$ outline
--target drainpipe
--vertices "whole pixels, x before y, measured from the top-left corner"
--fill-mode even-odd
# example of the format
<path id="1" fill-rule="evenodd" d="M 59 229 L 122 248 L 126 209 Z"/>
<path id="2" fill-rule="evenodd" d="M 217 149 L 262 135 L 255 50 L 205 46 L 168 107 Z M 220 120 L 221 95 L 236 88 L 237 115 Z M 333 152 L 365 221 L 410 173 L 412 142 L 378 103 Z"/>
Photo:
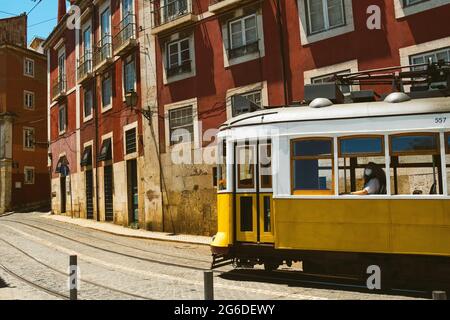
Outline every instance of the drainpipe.
<path id="1" fill-rule="evenodd" d="M 287 105 L 289 104 L 288 93 L 288 85 L 286 77 L 286 67 L 285 54 L 284 37 L 282 21 L 281 8 L 281 4 L 280 0 L 276 0 L 277 14 L 278 26 L 279 30 L 280 48 L 281 53 L 282 73 L 283 82 L 284 96 L 284 104 Z"/>

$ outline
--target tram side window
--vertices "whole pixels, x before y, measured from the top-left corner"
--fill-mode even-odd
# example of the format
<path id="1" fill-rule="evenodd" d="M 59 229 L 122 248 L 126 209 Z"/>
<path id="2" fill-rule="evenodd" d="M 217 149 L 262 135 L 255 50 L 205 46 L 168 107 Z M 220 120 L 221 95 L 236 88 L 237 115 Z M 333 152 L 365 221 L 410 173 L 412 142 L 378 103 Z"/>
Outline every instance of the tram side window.
<path id="1" fill-rule="evenodd" d="M 432 133 L 410 133 L 390 136 L 391 173 L 391 189 L 392 194 L 403 195 L 419 195 L 442 194 L 442 186 L 439 135 Z"/>
<path id="2" fill-rule="evenodd" d="M 386 173 L 384 151 L 384 136 L 370 135 L 365 136 L 343 137 L 338 139 L 339 155 L 339 194 L 346 194 L 353 193 L 362 195 L 367 194 L 386 194 Z"/>
<path id="3" fill-rule="evenodd" d="M 267 144 L 260 144 L 259 147 L 259 152 L 260 174 L 260 180 L 261 188 L 270 189 L 272 188 L 272 151 L 271 144 L 269 143 Z"/>
<path id="4" fill-rule="evenodd" d="M 291 143 L 291 163 L 292 189 L 294 194 L 303 195 L 311 195 L 334 194 L 333 175 L 333 138 L 309 138 L 294 140 Z"/>
<path id="5" fill-rule="evenodd" d="M 238 179 L 238 188 L 245 189 L 253 189 L 255 186 L 255 162 L 256 158 L 255 151 L 255 146 L 244 145 L 246 146 L 237 146 L 236 151 L 237 149 L 238 173 L 237 171 L 238 176 L 237 181 Z"/>
<path id="6" fill-rule="evenodd" d="M 227 169 L 226 160 L 226 141 L 224 140 L 220 143 L 219 141 L 218 148 L 218 156 L 217 177 L 217 186 L 219 191 L 222 190 L 226 190 L 227 188 L 226 167 Z"/>

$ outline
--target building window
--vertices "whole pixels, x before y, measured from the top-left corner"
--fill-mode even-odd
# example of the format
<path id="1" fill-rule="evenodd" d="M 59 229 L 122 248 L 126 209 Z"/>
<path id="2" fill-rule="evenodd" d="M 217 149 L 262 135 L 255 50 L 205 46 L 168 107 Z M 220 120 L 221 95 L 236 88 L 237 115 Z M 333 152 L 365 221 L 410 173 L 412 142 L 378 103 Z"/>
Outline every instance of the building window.
<path id="1" fill-rule="evenodd" d="M 306 8 L 308 24 L 308 34 L 313 34 L 323 32 L 328 30 L 334 28 L 342 26 L 346 24 L 345 19 L 345 10 L 343 0 L 306 0 Z"/>
<path id="2" fill-rule="evenodd" d="M 112 105 L 112 85 L 111 76 L 110 72 L 106 72 L 103 77 L 102 82 L 102 108 L 104 109 Z"/>
<path id="3" fill-rule="evenodd" d="M 171 21 L 177 18 L 178 17 L 182 16 L 188 12 L 188 0 L 166 0 L 166 4 L 164 7 L 164 17 L 163 21 L 166 22 Z"/>
<path id="4" fill-rule="evenodd" d="M 83 151 L 80 164 L 82 167 L 91 166 L 92 164 L 92 146 L 86 146 Z"/>
<path id="5" fill-rule="evenodd" d="M 24 64 L 24 75 L 34 77 L 34 60 L 26 58 L 25 57 Z"/>
<path id="6" fill-rule="evenodd" d="M 65 132 L 66 131 L 67 123 L 67 112 L 66 107 L 65 105 L 61 105 L 59 108 L 58 119 L 59 133 L 61 134 Z"/>
<path id="7" fill-rule="evenodd" d="M 24 184 L 34 184 L 35 182 L 35 171 L 34 167 L 25 167 L 24 170 Z"/>
<path id="8" fill-rule="evenodd" d="M 333 138 L 309 138 L 307 139 L 299 139 L 291 141 L 291 174 L 293 193 L 300 195 L 330 195 L 334 194 L 333 159 Z"/>
<path id="9" fill-rule="evenodd" d="M 230 42 L 229 57 L 234 58 L 242 56 L 251 53 L 258 52 L 259 48 L 258 43 L 257 18 L 256 14 L 254 14 L 229 22 L 229 36 Z"/>
<path id="10" fill-rule="evenodd" d="M 104 140 L 103 140 L 98 158 L 98 161 L 105 161 L 112 160 L 112 151 L 111 144 L 112 146 L 111 139 L 112 138 L 108 138 Z"/>
<path id="11" fill-rule="evenodd" d="M 403 0 L 403 7 L 407 7 L 412 6 L 416 4 L 426 2 L 430 0 Z"/>
<path id="12" fill-rule="evenodd" d="M 126 145 L 125 148 L 126 154 L 131 154 L 137 151 L 136 131 L 136 128 L 133 128 L 126 131 L 125 132 L 125 141 Z"/>
<path id="13" fill-rule="evenodd" d="M 34 150 L 34 140 L 35 132 L 34 128 L 23 128 L 23 148 L 26 150 Z"/>
<path id="14" fill-rule="evenodd" d="M 437 62 L 441 60 L 448 62 L 450 61 L 450 47 L 446 47 L 448 48 L 445 48 L 418 54 L 410 56 L 410 64 L 412 65 L 423 64 L 428 64 L 430 60 L 432 62 Z M 413 67 L 413 70 L 425 70 L 427 66 L 419 66 L 417 67 Z"/>
<path id="15" fill-rule="evenodd" d="M 29 91 L 24 91 L 24 107 L 27 109 L 34 109 L 34 93 Z"/>
<path id="16" fill-rule="evenodd" d="M 167 78 L 178 74 L 183 73 L 191 72 L 191 64 L 190 41 L 188 37 L 184 39 L 168 43 L 167 46 Z"/>
<path id="17" fill-rule="evenodd" d="M 246 113 L 255 111 L 262 108 L 261 95 L 261 90 L 256 90 L 258 91 L 253 91 L 248 93 L 231 96 L 232 116 L 234 117 Z"/>
<path id="18" fill-rule="evenodd" d="M 84 95 L 84 118 L 89 118 L 92 116 L 93 106 L 93 97 L 92 90 L 88 89 L 89 90 L 85 90 Z"/>
<path id="19" fill-rule="evenodd" d="M 336 82 L 334 78 L 335 75 L 348 74 L 352 72 L 349 70 L 344 70 L 346 71 L 342 71 L 334 73 L 316 77 L 312 78 L 311 81 L 312 84 L 333 83 L 335 83 Z M 350 85 L 339 85 L 340 91 L 344 94 L 349 94 L 352 90 Z"/>
<path id="20" fill-rule="evenodd" d="M 170 141 L 170 145 L 174 145 L 180 143 L 190 142 L 194 141 L 193 128 L 194 128 L 193 121 L 193 108 L 194 107 L 190 106 L 169 110 L 169 125 Z"/>
<path id="21" fill-rule="evenodd" d="M 131 55 L 125 59 L 124 72 L 124 87 L 125 93 L 136 91 L 135 87 L 136 81 L 136 75 L 135 60 L 133 55 Z"/>

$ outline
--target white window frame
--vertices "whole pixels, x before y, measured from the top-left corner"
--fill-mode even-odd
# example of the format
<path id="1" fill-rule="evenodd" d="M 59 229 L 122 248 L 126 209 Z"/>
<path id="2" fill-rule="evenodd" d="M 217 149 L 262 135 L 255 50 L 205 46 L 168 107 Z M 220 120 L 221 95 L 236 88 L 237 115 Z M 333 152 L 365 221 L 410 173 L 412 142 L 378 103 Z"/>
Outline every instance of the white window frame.
<path id="1" fill-rule="evenodd" d="M 244 18 L 253 14 L 245 14 L 243 8 L 236 9 L 233 13 L 232 17 L 226 21 L 222 23 L 223 47 L 223 51 L 224 67 L 227 68 L 231 66 L 262 58 L 265 56 L 264 30 L 263 25 L 263 18 L 262 9 L 261 7 L 256 10 L 255 14 L 256 16 L 257 35 L 258 43 L 258 52 L 253 53 L 230 59 L 228 55 L 228 51 L 231 43 L 230 39 L 229 22 L 235 21 L 239 18 Z"/>
<path id="2" fill-rule="evenodd" d="M 312 84 L 313 79 L 333 74 L 348 70 L 351 71 L 348 73 L 354 73 L 359 71 L 358 60 L 354 59 L 356 60 L 352 60 L 332 65 L 310 70 L 304 71 L 304 84 Z M 351 91 L 356 91 L 360 90 L 360 85 L 351 85 Z M 349 94 L 343 94 L 348 96 Z"/>
<path id="3" fill-rule="evenodd" d="M 164 106 L 165 135 L 165 144 L 167 150 L 188 144 L 191 144 L 192 148 L 196 149 L 200 148 L 200 136 L 201 128 L 199 127 L 198 114 L 198 109 L 197 98 L 194 98 L 170 104 Z M 193 130 L 193 140 L 189 142 L 183 143 L 179 143 L 171 146 L 170 139 L 170 129 L 169 116 L 170 110 L 182 108 L 188 106 L 192 106 Z"/>
<path id="4" fill-rule="evenodd" d="M 394 0 L 395 18 L 399 19 L 418 13 L 443 6 L 449 4 L 448 0 L 430 0 L 414 4 L 408 6 L 404 6 L 403 0 Z"/>
<path id="5" fill-rule="evenodd" d="M 25 58 L 24 61 L 24 70 L 23 75 L 29 77 L 34 78 L 35 74 L 35 62 L 34 60 L 29 58 Z M 31 64 L 31 70 L 28 69 L 30 69 L 29 67 Z"/>
<path id="6" fill-rule="evenodd" d="M 112 38 L 112 28 L 113 30 L 112 20 L 111 1 L 109 0 L 107 0 L 99 7 L 98 12 L 98 22 L 97 32 L 99 41 L 103 40 L 102 39 L 102 25 L 101 21 L 102 15 L 105 11 L 105 10 L 109 9 L 109 26 L 110 28 L 108 36 L 109 34 Z"/>
<path id="7" fill-rule="evenodd" d="M 260 95 L 259 100 L 259 106 L 262 110 L 264 108 L 262 104 L 262 95 L 263 97 L 262 89 L 259 89 L 255 90 L 235 95 L 231 97 L 231 110 L 233 114 L 234 107 L 233 103 L 234 99 L 235 96 L 241 96 L 245 98 L 253 95 L 258 94 Z M 241 114 L 243 114 L 242 112 Z"/>
<path id="8" fill-rule="evenodd" d="M 163 62 L 163 84 L 169 84 L 196 76 L 196 69 L 195 48 L 194 35 L 192 32 L 188 37 L 181 38 L 179 33 L 175 33 L 168 38 L 166 44 L 162 47 L 164 48 L 162 53 L 164 57 L 162 60 Z M 191 71 L 189 72 L 183 73 L 169 77 L 167 75 L 167 70 L 169 65 L 168 54 L 168 44 L 178 41 L 182 41 L 187 38 L 189 39 L 189 48 L 191 64 Z"/>
<path id="9" fill-rule="evenodd" d="M 261 91 L 261 109 L 265 106 L 269 105 L 268 92 L 268 86 L 267 81 L 263 81 L 265 82 L 260 82 L 227 90 L 226 97 L 226 109 L 227 119 L 231 119 L 233 114 L 232 109 L 232 97 L 236 95 L 243 95 L 251 93 L 257 91 Z"/>
<path id="10" fill-rule="evenodd" d="M 92 119 L 94 110 L 93 111 L 94 105 L 94 101 L 93 90 L 92 88 L 88 88 L 83 90 L 83 111 L 82 109 L 83 117 L 83 122 L 86 122 Z M 86 112 L 85 114 L 86 108 L 86 96 L 87 92 L 90 92 L 92 101 L 91 104 L 91 111 L 90 115 L 86 116 Z"/>
<path id="11" fill-rule="evenodd" d="M 228 22 L 228 28 L 230 43 L 230 49 L 234 49 L 251 44 L 247 42 L 246 36 L 245 21 L 251 18 L 255 18 L 255 26 L 254 28 L 256 32 L 256 41 L 259 41 L 258 36 L 258 28 L 257 21 L 258 19 L 256 14 L 252 14 L 245 16 Z M 234 47 L 233 45 L 232 30 L 232 25 L 234 25 L 235 24 L 240 24 L 241 26 L 241 35 L 242 45 L 240 46 Z"/>
<path id="12" fill-rule="evenodd" d="M 61 135 L 65 133 L 67 129 L 68 121 L 67 117 L 68 117 L 67 109 L 67 105 L 65 104 L 58 106 L 58 129 L 59 135 Z M 64 118 L 65 122 L 64 123 L 64 127 L 62 131 L 61 129 L 61 119 L 60 115 L 61 113 L 61 109 L 65 110 L 64 111 Z"/>
<path id="13" fill-rule="evenodd" d="M 24 184 L 27 185 L 31 185 L 35 184 L 35 167 L 29 166 L 24 166 Z M 32 181 L 27 180 L 27 171 L 31 171 L 32 173 Z"/>
<path id="14" fill-rule="evenodd" d="M 108 139 L 112 140 L 111 141 L 111 149 L 112 163 L 114 163 L 114 146 L 113 131 L 111 131 L 101 136 L 101 140 L 100 147 L 102 146 L 104 141 Z M 124 132 L 124 139 L 125 137 L 125 130 Z M 124 151 L 125 152 L 126 150 L 126 145 Z M 100 152 L 102 150 L 99 150 L 99 154 Z"/>
<path id="15" fill-rule="evenodd" d="M 170 47 L 174 45 L 176 45 L 177 49 L 176 54 L 177 52 L 177 63 L 175 67 L 181 66 L 183 62 L 181 56 L 182 56 L 181 43 L 186 41 L 188 42 L 189 60 L 190 62 L 191 58 L 191 49 L 190 45 L 189 36 L 185 38 L 181 39 L 170 42 L 167 43 L 166 47 L 166 51 L 167 67 L 169 68 L 171 67 L 170 62 Z"/>
<path id="16" fill-rule="evenodd" d="M 35 108 L 35 93 L 31 91 L 24 90 L 23 96 L 24 98 L 24 109 L 27 110 L 34 110 Z M 30 107 L 27 103 L 29 102 L 29 98 L 31 98 L 31 105 Z"/>
<path id="17" fill-rule="evenodd" d="M 124 160 L 128 160 L 137 158 L 139 154 L 139 139 L 138 122 L 136 121 L 134 122 L 129 124 L 123 127 L 123 150 Z M 126 152 L 126 132 L 131 129 L 135 129 L 136 135 L 136 151 L 132 153 L 128 154 Z"/>
<path id="18" fill-rule="evenodd" d="M 103 113 L 111 109 L 112 109 L 113 103 L 113 79 L 112 70 L 114 69 L 112 69 L 107 71 L 102 75 L 101 80 L 101 112 Z M 103 77 L 107 74 L 109 75 L 110 83 L 110 103 L 106 105 L 104 105 L 103 97 L 104 93 L 103 92 L 103 88 L 105 77 Z"/>
<path id="19" fill-rule="evenodd" d="M 353 11 L 352 0 L 343 0 L 344 6 L 344 18 L 345 24 L 341 26 L 336 27 L 317 33 L 309 34 L 309 20 L 305 9 L 307 0 L 297 0 L 298 13 L 299 17 L 300 33 L 300 40 L 302 45 L 305 45 L 341 35 L 351 32 L 355 30 L 353 15 Z"/>
<path id="20" fill-rule="evenodd" d="M 134 82 L 133 84 L 134 92 L 137 92 L 137 70 L 136 57 L 134 53 L 131 53 L 131 54 L 127 56 L 123 59 L 122 68 L 122 80 L 123 78 L 122 85 L 122 92 L 123 100 L 125 103 L 126 97 L 125 85 L 126 75 L 125 76 L 126 69 L 127 59 L 132 59 L 134 64 Z"/>
<path id="21" fill-rule="evenodd" d="M 445 48 L 450 46 L 450 36 L 448 37 L 434 40 L 419 44 L 417 44 L 399 49 L 400 61 L 400 65 L 403 66 L 409 65 L 410 61 L 410 57 L 415 55 Z M 410 91 L 410 85 L 405 85 L 404 88 L 405 92 Z M 404 71 L 409 71 L 409 69 L 407 70 Z"/>
<path id="22" fill-rule="evenodd" d="M 23 150 L 26 151 L 34 151 L 35 149 L 35 128 L 31 127 L 23 127 Z M 31 141 L 27 141 L 27 133 L 30 133 L 32 137 Z M 30 142 L 30 147 L 27 142 Z"/>
<path id="23" fill-rule="evenodd" d="M 450 46 L 448 47 L 440 48 L 429 51 L 416 54 L 412 55 L 409 56 L 410 60 L 410 64 L 412 65 L 412 59 L 420 57 L 424 58 L 424 62 L 422 63 L 427 63 L 429 62 L 425 60 L 425 56 L 433 55 L 436 56 L 438 52 L 439 53 L 443 52 L 447 52 L 448 56 L 448 59 L 444 61 L 449 62 L 450 62 Z M 439 61 L 437 60 L 437 58 L 435 62 Z"/>
<path id="24" fill-rule="evenodd" d="M 342 5 L 342 8 L 341 13 L 343 17 L 343 24 L 335 26 L 330 26 L 328 7 L 328 3 L 327 0 L 320 0 L 322 1 L 323 13 L 324 25 L 324 29 L 322 30 L 317 31 L 313 32 L 312 29 L 312 23 L 310 13 L 311 1 L 318 1 L 316 0 L 307 0 L 307 5 L 308 11 L 307 9 L 308 19 L 308 36 L 321 33 L 326 32 L 332 29 L 337 28 L 344 26 L 345 26 L 346 22 L 346 18 L 345 5 L 343 0 L 340 0 Z"/>

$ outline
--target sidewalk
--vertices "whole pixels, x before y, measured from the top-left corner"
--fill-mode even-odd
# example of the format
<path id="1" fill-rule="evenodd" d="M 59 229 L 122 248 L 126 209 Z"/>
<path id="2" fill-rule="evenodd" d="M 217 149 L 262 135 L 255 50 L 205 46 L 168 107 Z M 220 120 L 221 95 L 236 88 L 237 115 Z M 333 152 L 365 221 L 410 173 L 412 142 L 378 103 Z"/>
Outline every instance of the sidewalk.
<path id="1" fill-rule="evenodd" d="M 106 222 L 101 222 L 90 220 L 57 215 L 46 214 L 41 216 L 42 218 L 51 219 L 57 221 L 76 225 L 120 236 L 144 239 L 167 241 L 186 243 L 194 244 L 207 245 L 211 244 L 211 237 L 206 236 L 188 235 L 184 235 L 180 234 L 174 235 L 168 233 L 148 231 L 139 229 L 132 229 Z"/>

